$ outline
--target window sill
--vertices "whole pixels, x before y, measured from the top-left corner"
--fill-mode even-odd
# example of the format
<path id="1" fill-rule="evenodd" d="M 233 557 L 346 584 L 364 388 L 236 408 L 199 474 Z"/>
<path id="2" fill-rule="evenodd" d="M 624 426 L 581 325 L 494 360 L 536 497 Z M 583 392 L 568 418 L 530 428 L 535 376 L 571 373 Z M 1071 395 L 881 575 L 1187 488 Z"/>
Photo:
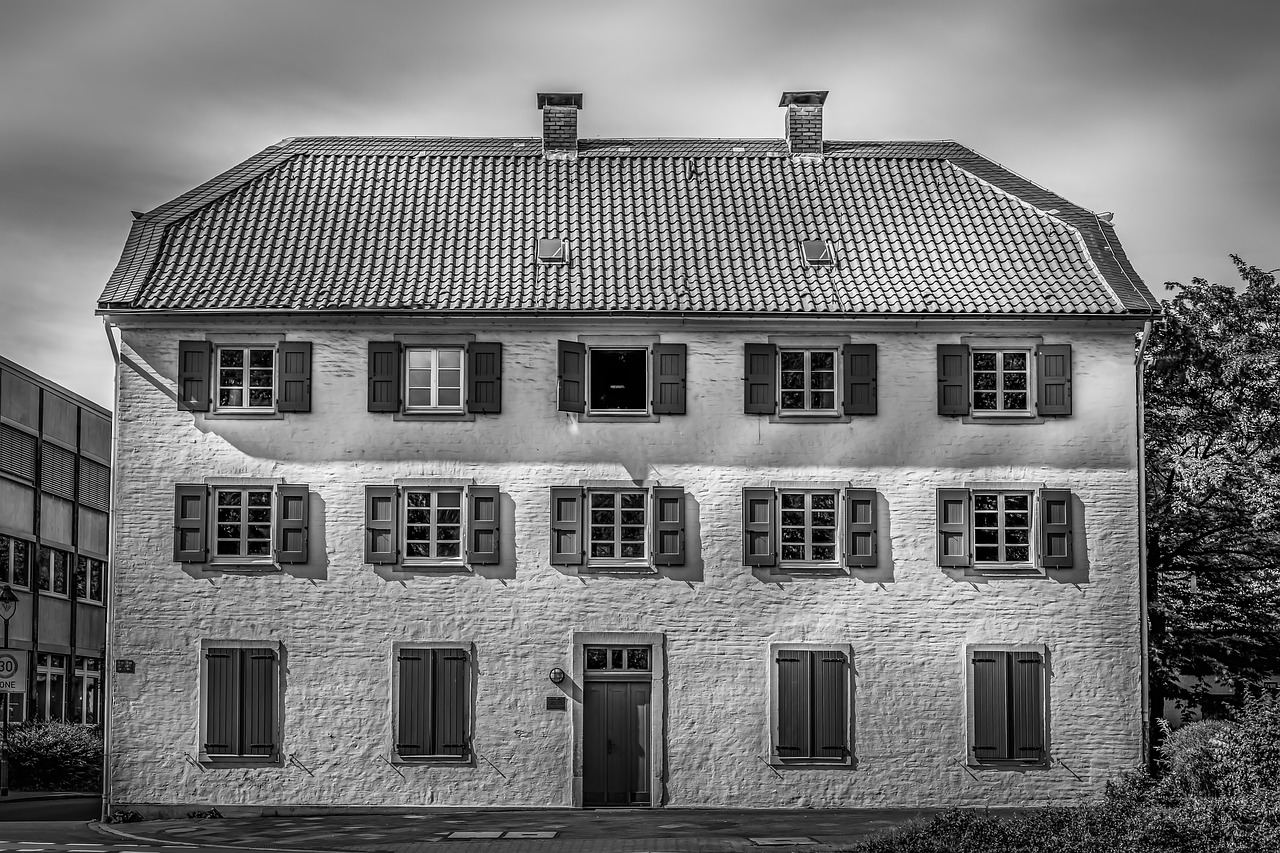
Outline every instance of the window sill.
<path id="1" fill-rule="evenodd" d="M 433 574 L 466 573 L 472 572 L 470 566 L 462 562 L 417 562 L 401 561 L 397 570 L 408 573 Z"/>
<path id="2" fill-rule="evenodd" d="M 653 414 L 642 414 L 638 413 L 632 414 L 612 414 L 601 412 L 586 412 L 577 415 L 577 423 L 655 423 L 660 422 L 662 416 Z"/>
<path id="3" fill-rule="evenodd" d="M 200 764 L 209 767 L 217 767 L 230 769 L 241 768 L 271 766 L 283 766 L 283 760 L 280 755 L 260 756 L 226 755 L 217 755 L 211 756 L 202 752 L 197 759 Z"/>
<path id="4" fill-rule="evenodd" d="M 232 410 L 211 410 L 207 412 L 195 412 L 209 420 L 248 420 L 252 421 L 285 420 L 285 414 L 274 410 L 268 411 Z"/>
<path id="5" fill-rule="evenodd" d="M 1032 768 L 1037 769 L 1047 769 L 1048 761 L 1044 759 L 1025 760 L 1013 759 L 991 759 L 987 760 L 971 758 L 966 765 L 971 768 L 998 771 L 1014 771 Z"/>
<path id="6" fill-rule="evenodd" d="M 233 562 L 223 562 L 211 561 L 203 564 L 207 571 L 218 571 L 226 573 L 251 575 L 276 573 L 282 571 L 282 567 L 278 564 L 273 562 L 259 563 Z"/>
<path id="7" fill-rule="evenodd" d="M 657 569 L 648 562 L 639 562 L 635 563 L 599 564 L 589 564 L 584 566 L 579 570 L 580 574 L 602 575 L 607 574 L 621 574 L 625 575 L 648 574 L 657 574 Z"/>
<path id="8" fill-rule="evenodd" d="M 400 422 L 474 422 L 476 418 L 474 413 L 462 411 L 456 412 L 408 412 L 402 411 L 392 414 L 393 421 Z"/>
<path id="9" fill-rule="evenodd" d="M 399 766 L 426 765 L 447 765 L 470 766 L 474 763 L 471 756 L 432 755 L 428 756 L 402 756 L 397 753 L 393 753 L 389 763 Z"/>
<path id="10" fill-rule="evenodd" d="M 811 768 L 848 768 L 854 765 L 853 756 L 848 756 L 837 759 L 833 758 L 829 759 L 808 757 L 800 758 L 784 758 L 776 756 L 770 756 L 767 762 L 769 766 L 777 768 L 796 767 Z"/>
<path id="11" fill-rule="evenodd" d="M 976 564 L 966 568 L 965 574 L 970 576 L 993 577 L 1044 577 L 1045 573 L 1043 569 L 1029 563 L 1012 563 L 1000 564 Z"/>
<path id="12" fill-rule="evenodd" d="M 962 422 L 968 424 L 1006 424 L 1010 425 L 1033 424 L 1040 424 L 1045 423 L 1045 418 L 1034 414 L 1004 414 L 992 412 L 988 413 L 966 415 L 961 417 Z"/>
<path id="13" fill-rule="evenodd" d="M 840 412 L 824 413 L 802 413 L 798 412 L 784 414 L 776 412 L 769 416 L 769 422 L 781 424 L 818 424 L 851 423 L 854 417 Z"/>
<path id="14" fill-rule="evenodd" d="M 60 593 L 49 590 L 40 589 L 39 594 L 43 597 L 65 600 L 70 600 L 70 596 L 66 593 Z"/>

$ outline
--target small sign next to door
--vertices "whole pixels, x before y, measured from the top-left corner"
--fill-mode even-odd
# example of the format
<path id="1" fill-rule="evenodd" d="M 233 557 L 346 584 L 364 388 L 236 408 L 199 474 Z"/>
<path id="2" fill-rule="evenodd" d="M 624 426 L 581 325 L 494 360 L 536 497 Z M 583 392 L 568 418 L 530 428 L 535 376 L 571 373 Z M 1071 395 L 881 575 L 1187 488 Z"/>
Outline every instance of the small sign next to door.
<path id="1" fill-rule="evenodd" d="M 546 709 L 551 710 L 566 710 L 567 707 L 566 696 L 546 696 Z"/>

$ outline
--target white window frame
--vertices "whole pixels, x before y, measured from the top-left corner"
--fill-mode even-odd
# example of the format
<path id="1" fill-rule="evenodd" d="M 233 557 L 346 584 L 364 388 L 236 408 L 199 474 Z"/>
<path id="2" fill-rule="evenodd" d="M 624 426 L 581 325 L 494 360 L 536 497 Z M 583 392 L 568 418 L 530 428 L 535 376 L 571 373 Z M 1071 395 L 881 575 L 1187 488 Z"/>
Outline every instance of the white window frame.
<path id="1" fill-rule="evenodd" d="M 208 530 L 209 541 L 208 560 L 210 565 L 270 566 L 275 564 L 275 548 L 278 523 L 276 493 L 277 484 L 273 481 L 256 483 L 248 482 L 222 483 L 210 483 Z M 242 553 L 236 555 L 218 554 L 218 543 L 223 540 L 219 537 L 218 501 L 220 492 L 238 492 L 246 497 L 240 508 L 246 512 L 249 508 L 246 495 L 251 492 L 265 492 L 270 497 L 267 547 L 267 553 L 263 555 L 250 555 Z M 250 523 L 246 516 L 240 522 L 227 522 L 242 525 L 242 536 L 237 539 L 242 551 L 246 550 L 249 540 L 245 534 Z"/>
<path id="2" fill-rule="evenodd" d="M 25 722 L 27 718 L 27 695 L 25 691 L 14 691 L 10 692 L 0 691 L 0 702 L 9 702 L 9 722 L 11 726 Z M 3 714 L 3 706 L 0 706 L 0 714 Z"/>
<path id="3" fill-rule="evenodd" d="M 76 600 L 82 603 L 104 605 L 106 596 L 107 576 L 107 561 L 84 554 L 78 554 L 75 558 L 77 565 L 81 559 L 86 561 L 85 588 L 85 595 L 81 596 L 77 593 Z M 92 595 L 92 563 L 98 563 L 101 567 L 101 579 L 98 597 Z M 72 570 L 72 589 L 74 589 L 77 569 Z"/>
<path id="4" fill-rule="evenodd" d="M 1035 566 L 1037 554 L 1036 549 L 1038 491 L 1033 489 L 973 488 L 969 490 L 971 503 L 969 527 L 973 551 L 973 569 L 978 570 L 998 570 L 1002 568 L 1024 569 Z M 999 530 L 997 546 L 1003 556 L 1007 547 L 1027 547 L 1027 558 L 1020 560 L 979 560 L 977 549 L 994 547 L 989 543 L 977 542 L 978 514 L 977 500 L 979 496 L 997 496 L 997 528 L 981 528 Z M 1007 543 L 1005 535 L 1008 529 L 1005 525 L 1005 513 L 1019 510 L 1005 510 L 1005 499 L 1011 496 L 1025 497 L 1027 501 L 1027 543 Z M 992 510 L 980 510 L 987 513 Z"/>
<path id="5" fill-rule="evenodd" d="M 78 697 L 82 719 L 68 721 L 79 725 L 93 726 L 101 724 L 103 706 L 99 700 L 91 704 L 96 718 L 93 722 L 86 722 L 83 718 L 87 709 L 91 708 L 90 697 L 94 692 L 90 687 L 96 685 L 96 693 L 100 701 L 102 694 L 104 660 L 98 657 L 77 655 L 73 661 L 71 687 L 67 692 L 68 698 Z M 69 702 L 68 707 L 68 718 L 72 715 L 75 702 Z M 90 666 L 90 661 L 96 661 L 98 665 L 96 670 Z"/>
<path id="6" fill-rule="evenodd" d="M 852 643 L 838 643 L 770 642 L 768 647 L 767 668 L 769 707 L 767 718 L 768 731 L 766 741 L 769 746 L 769 764 L 776 767 L 791 766 L 849 766 L 854 763 L 856 754 L 855 727 L 855 671 Z M 779 654 L 787 651 L 822 652 L 834 652 L 844 655 L 846 668 L 845 689 L 845 732 L 847 749 L 844 759 L 813 757 L 784 758 L 779 756 L 777 749 L 779 720 L 780 682 L 776 660 Z"/>
<path id="7" fill-rule="evenodd" d="M 652 568 L 651 526 L 653 522 L 653 494 L 651 488 L 643 486 L 585 486 L 583 500 L 584 510 L 585 565 L 588 569 L 605 570 L 616 568 L 642 568 L 648 570 Z M 644 521 L 639 525 L 643 533 L 641 556 L 622 557 L 621 552 L 624 542 L 621 537 L 623 528 L 621 498 L 625 494 L 640 494 Z M 592 496 L 605 494 L 615 495 L 615 505 L 611 508 L 601 507 L 601 511 L 612 511 L 616 515 L 611 525 L 616 536 L 608 540 L 596 540 L 593 535 L 594 528 L 607 526 L 593 524 L 593 513 L 596 508 L 592 506 Z M 594 543 L 607 541 L 615 545 L 615 557 L 597 557 L 592 554 Z M 624 526 L 633 528 L 638 525 L 630 524 Z"/>
<path id="8" fill-rule="evenodd" d="M 779 416 L 786 417 L 815 416 L 829 418 L 841 415 L 841 379 L 842 365 L 841 350 L 839 346 L 790 346 L 778 345 L 777 350 L 777 409 Z M 793 392 L 798 389 L 784 389 L 783 384 L 783 373 L 793 371 L 784 371 L 783 363 L 785 354 L 803 352 L 804 360 L 803 374 L 805 386 L 801 390 L 804 396 L 804 408 L 788 408 L 783 405 L 783 395 L 788 392 Z M 830 354 L 832 358 L 832 386 L 828 389 L 812 388 L 812 357 L 815 353 Z M 832 405 L 828 408 L 817 408 L 812 405 L 812 395 L 819 392 L 829 393 L 832 398 Z"/>
<path id="9" fill-rule="evenodd" d="M 401 390 L 404 402 L 401 409 L 404 414 L 462 414 L 466 412 L 467 384 L 467 347 L 463 344 L 407 344 L 403 344 L 403 386 Z M 438 377 L 441 369 L 439 359 L 441 352 L 457 353 L 458 357 L 458 403 L 454 405 L 441 405 L 438 401 L 441 388 Z M 425 387 L 429 390 L 431 402 L 425 405 L 410 405 L 411 378 L 411 370 L 430 370 L 430 386 L 415 386 L 420 388 Z M 411 368 L 413 353 L 432 352 L 431 368 Z M 442 368 L 449 371 L 455 368 Z"/>
<path id="10" fill-rule="evenodd" d="M 652 385 L 653 381 L 652 348 L 647 344 L 619 344 L 599 343 L 595 344 L 585 344 L 586 350 L 584 377 L 584 391 L 585 415 L 597 417 L 646 417 L 652 415 Z M 644 372 L 643 390 L 644 400 L 643 408 L 631 409 L 595 408 L 592 403 L 592 390 L 594 363 L 594 354 L 600 352 L 636 352 L 641 353 Z"/>
<path id="11" fill-rule="evenodd" d="M 70 599 L 73 581 L 74 555 L 69 551 L 49 545 L 42 545 L 35 549 L 34 582 L 37 591 L 45 596 Z M 44 587 L 41 582 L 40 569 L 41 551 L 46 551 L 50 552 L 49 575 L 49 587 Z M 63 592 L 56 592 L 56 581 L 58 574 L 56 567 L 58 554 L 63 555 Z"/>
<path id="12" fill-rule="evenodd" d="M 67 698 L 71 685 L 66 665 L 68 655 L 60 653 L 38 652 L 34 655 L 36 676 L 35 681 L 36 701 L 43 704 L 44 714 L 37 718 L 51 722 L 55 719 L 48 714 L 52 705 L 52 680 L 55 675 L 62 679 L 62 690 L 60 714 L 55 721 L 66 722 Z M 62 660 L 62 666 L 58 667 L 54 665 L 54 658 Z M 43 683 L 40 678 L 41 675 L 45 676 Z"/>
<path id="13" fill-rule="evenodd" d="M 425 567 L 439 566 L 466 568 L 468 525 L 468 498 L 467 487 L 462 485 L 401 485 L 401 491 L 399 527 L 401 540 L 398 544 L 402 553 L 401 565 L 407 567 Z M 444 493 L 457 494 L 458 500 L 459 522 L 455 525 L 442 525 L 458 527 L 458 553 L 456 557 L 422 556 L 409 556 L 409 530 L 410 494 L 433 494 L 430 510 L 432 517 L 428 525 L 432 535 L 430 540 L 431 550 L 435 551 L 439 543 L 435 536 L 435 530 L 439 525 L 435 516 L 439 509 L 435 496 Z M 416 523 L 415 527 L 424 526 Z"/>
<path id="14" fill-rule="evenodd" d="M 3 582 L 19 589 L 31 590 L 33 583 L 33 574 L 37 574 L 35 557 L 37 550 L 35 543 L 24 538 L 0 533 L 0 538 L 8 540 L 8 548 L 4 564 L 0 568 L 0 573 L 3 577 Z M 16 564 L 15 551 L 15 542 L 23 544 L 26 557 L 26 583 L 20 583 L 14 579 L 14 568 Z"/>
<path id="15" fill-rule="evenodd" d="M 843 567 L 845 529 L 843 487 L 823 487 L 809 486 L 801 487 L 782 485 L 775 486 L 777 507 L 777 534 L 778 538 L 777 569 L 837 569 Z M 816 544 L 824 546 L 829 544 L 835 553 L 830 560 L 815 560 L 809 558 L 813 546 L 812 499 L 817 494 L 833 496 L 835 520 L 833 542 Z M 786 544 L 783 537 L 783 513 L 801 511 L 783 508 L 784 498 L 788 494 L 803 494 L 805 498 L 804 544 L 806 559 L 786 559 L 783 555 Z"/>
<path id="16" fill-rule="evenodd" d="M 1030 344 L 1017 346 L 970 344 L 970 409 L 975 417 L 1030 417 L 1035 415 L 1035 346 Z M 1011 372 L 1025 374 L 1027 386 L 1023 389 L 1005 389 L 1004 384 L 1004 357 L 1008 354 L 1017 354 L 1025 357 L 1025 370 Z M 994 354 L 996 359 L 996 370 L 997 386 L 994 390 L 977 388 L 977 374 L 982 373 L 992 373 L 992 371 L 980 371 L 976 368 L 978 355 Z M 1020 409 L 1005 409 L 1003 394 L 1008 393 L 1025 393 L 1027 405 Z M 981 393 L 995 393 L 997 408 L 993 409 L 978 408 L 977 395 Z"/>
<path id="17" fill-rule="evenodd" d="M 215 413 L 232 414 L 276 414 L 278 409 L 279 364 L 280 356 L 278 343 L 274 342 L 256 343 L 213 343 L 211 390 L 211 411 Z M 251 357 L 250 353 L 255 350 L 269 350 L 272 355 L 270 398 L 270 405 L 251 405 L 244 403 L 251 388 L 249 371 L 256 369 L 250 365 Z M 221 393 L 224 387 L 228 390 L 237 390 L 235 386 L 223 386 L 222 381 L 222 353 L 238 350 L 244 354 L 244 365 L 239 368 L 230 367 L 226 370 L 243 370 L 245 383 L 239 389 L 244 395 L 241 406 L 221 404 Z M 260 389 L 265 386 L 256 386 Z"/>

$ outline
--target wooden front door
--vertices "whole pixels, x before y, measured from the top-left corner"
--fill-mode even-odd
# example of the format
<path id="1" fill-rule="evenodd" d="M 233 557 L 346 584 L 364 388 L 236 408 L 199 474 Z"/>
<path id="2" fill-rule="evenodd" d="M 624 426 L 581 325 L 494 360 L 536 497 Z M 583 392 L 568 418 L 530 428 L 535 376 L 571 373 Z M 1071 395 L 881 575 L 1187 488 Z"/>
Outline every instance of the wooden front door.
<path id="1" fill-rule="evenodd" d="M 651 765 L 650 737 L 651 677 L 648 647 L 588 647 L 585 651 L 587 658 L 584 682 L 583 805 L 588 806 L 648 806 L 652 804 L 650 789 Z"/>

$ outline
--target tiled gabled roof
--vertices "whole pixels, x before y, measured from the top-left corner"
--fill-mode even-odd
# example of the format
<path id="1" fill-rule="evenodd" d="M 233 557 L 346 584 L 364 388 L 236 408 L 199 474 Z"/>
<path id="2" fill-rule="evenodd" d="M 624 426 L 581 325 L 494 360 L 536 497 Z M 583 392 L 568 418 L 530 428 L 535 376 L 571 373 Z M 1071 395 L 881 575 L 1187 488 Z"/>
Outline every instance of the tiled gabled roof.
<path id="1" fill-rule="evenodd" d="M 827 142 L 823 159 L 792 158 L 782 140 L 582 139 L 577 160 L 543 159 L 540 139 L 319 138 L 287 139 L 137 221 L 100 303 L 100 310 L 350 310 L 878 313 L 1147 313 L 1158 305 L 1124 257 L 1109 223 L 953 142 Z M 538 264 L 533 246 L 541 236 L 568 240 L 569 264 Z M 800 240 L 823 238 L 833 247 L 833 266 L 812 268 L 803 262 Z"/>

